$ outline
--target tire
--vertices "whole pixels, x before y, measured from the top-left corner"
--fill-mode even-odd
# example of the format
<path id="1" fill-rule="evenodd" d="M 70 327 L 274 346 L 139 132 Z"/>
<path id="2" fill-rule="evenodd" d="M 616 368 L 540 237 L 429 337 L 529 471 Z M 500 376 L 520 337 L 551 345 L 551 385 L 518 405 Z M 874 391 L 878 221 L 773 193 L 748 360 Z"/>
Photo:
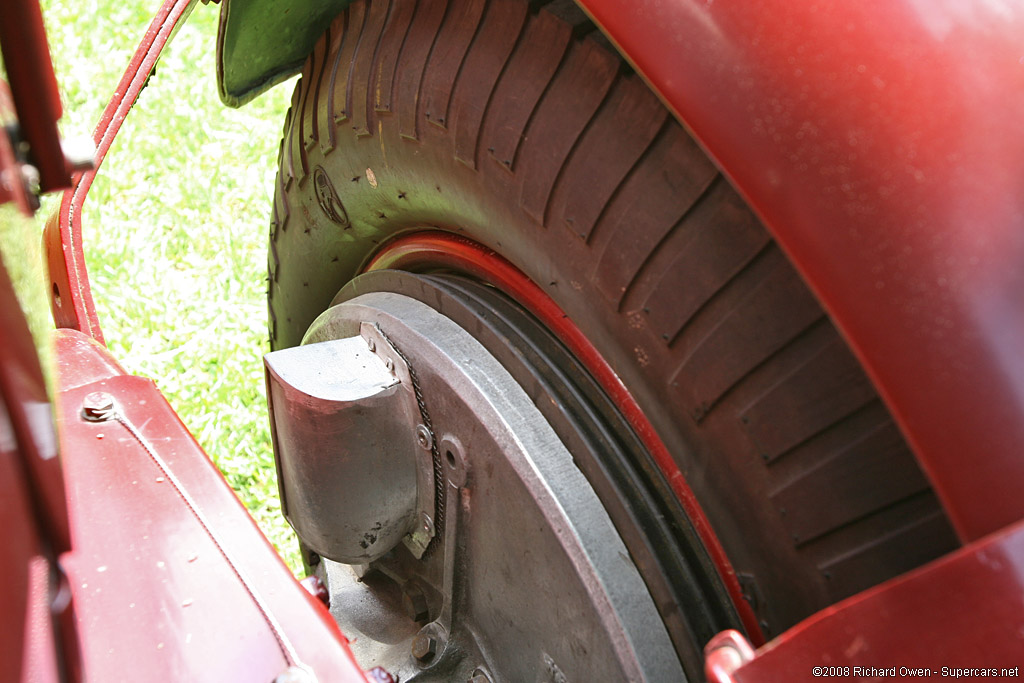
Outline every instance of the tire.
<path id="1" fill-rule="evenodd" d="M 727 553 L 768 637 L 834 602 L 937 557 L 957 544 L 934 494 L 874 389 L 816 300 L 745 203 L 658 100 L 571 4 L 559 3 L 534 10 L 520 0 L 358 0 L 334 21 L 303 68 L 284 130 L 270 236 L 268 292 L 272 348 L 298 345 L 307 327 L 388 238 L 431 228 L 457 232 L 502 254 L 545 290 L 600 351 L 626 384 L 681 467 Z"/>

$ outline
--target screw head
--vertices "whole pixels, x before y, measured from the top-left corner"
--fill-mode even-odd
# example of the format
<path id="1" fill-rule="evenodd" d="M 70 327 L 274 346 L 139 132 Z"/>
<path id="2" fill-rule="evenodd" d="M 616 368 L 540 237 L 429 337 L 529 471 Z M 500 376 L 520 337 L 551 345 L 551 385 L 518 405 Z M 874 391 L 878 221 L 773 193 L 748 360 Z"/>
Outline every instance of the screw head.
<path id="1" fill-rule="evenodd" d="M 416 431 L 416 436 L 418 444 L 425 450 L 431 450 L 433 445 L 433 438 L 429 429 L 423 424 L 417 426 Z"/>
<path id="2" fill-rule="evenodd" d="M 111 418 L 114 410 L 114 400 L 112 396 L 105 392 L 93 392 L 86 395 L 83 400 L 82 409 L 82 415 L 85 420 L 96 422 L 105 421 Z"/>
<path id="3" fill-rule="evenodd" d="M 432 538 L 435 534 L 435 526 L 433 521 L 430 516 L 425 513 L 421 514 L 421 524 L 424 532 L 428 534 Z"/>
<path id="4" fill-rule="evenodd" d="M 429 662 L 437 654 L 438 644 L 437 638 L 430 634 L 421 632 L 414 639 L 412 645 L 412 654 L 419 662 Z"/>

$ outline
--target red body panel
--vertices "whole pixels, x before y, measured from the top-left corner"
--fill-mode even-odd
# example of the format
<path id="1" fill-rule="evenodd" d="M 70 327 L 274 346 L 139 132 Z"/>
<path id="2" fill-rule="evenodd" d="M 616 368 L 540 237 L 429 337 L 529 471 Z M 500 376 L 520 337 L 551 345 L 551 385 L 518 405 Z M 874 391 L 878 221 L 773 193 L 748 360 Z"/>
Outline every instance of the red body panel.
<path id="1" fill-rule="evenodd" d="M 1024 296 L 1024 4 L 1018 3 L 966 3 L 953 0 L 876 0 L 869 2 L 654 0 L 624 4 L 618 0 L 580 0 L 687 125 L 751 203 L 816 292 L 861 359 L 908 438 L 963 540 L 976 539 L 1024 517 Z"/>
<path id="2" fill-rule="evenodd" d="M 881 585 L 820 612 L 776 639 L 730 676 L 708 677 L 713 681 L 745 683 L 810 680 L 823 677 L 844 680 L 902 679 L 917 676 L 969 679 L 1018 678 L 1024 665 L 1024 634 L 1021 630 L 1021 606 L 1024 602 L 1024 523 L 1019 523 L 915 571 Z M 964 673 L 969 669 L 985 669 L 987 673 Z"/>
<path id="3" fill-rule="evenodd" d="M 5 267 L 0 263 L 0 519 L 4 527 L 0 556 L 0 616 L 3 625 L 0 637 L 0 657 L 7 680 L 56 681 L 78 669 L 73 609 L 66 601 L 56 601 L 56 594 L 65 584 L 59 573 L 57 557 L 70 548 L 69 527 L 61 465 L 57 455 L 57 441 L 46 384 L 32 338 Z"/>
<path id="4" fill-rule="evenodd" d="M 85 677 L 94 680 L 272 680 L 290 665 L 306 665 L 322 681 L 364 681 L 331 617 L 321 604 L 297 583 L 204 452 L 198 446 L 150 380 L 124 374 L 96 341 L 77 331 L 58 330 L 57 349 L 60 379 L 59 422 L 74 550 L 62 559 L 70 580 L 79 623 Z M 114 396 L 125 421 L 88 422 L 81 417 L 83 397 L 98 390 Z"/>

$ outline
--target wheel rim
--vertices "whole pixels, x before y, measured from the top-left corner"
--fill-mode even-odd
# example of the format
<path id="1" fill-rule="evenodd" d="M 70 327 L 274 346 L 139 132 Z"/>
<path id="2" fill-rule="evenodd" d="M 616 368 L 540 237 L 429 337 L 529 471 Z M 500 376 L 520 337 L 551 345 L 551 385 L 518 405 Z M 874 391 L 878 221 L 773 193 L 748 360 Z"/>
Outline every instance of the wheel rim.
<path id="1" fill-rule="evenodd" d="M 367 262 L 361 272 L 366 273 L 388 269 L 415 272 L 442 270 L 461 273 L 491 285 L 520 304 L 565 345 L 597 382 L 642 442 L 671 488 L 710 558 L 748 636 L 756 646 L 765 642 L 759 622 L 745 595 L 732 566 L 700 505 L 677 464 L 635 399 L 602 355 L 548 294 L 521 271 L 495 251 L 456 234 L 434 230 L 425 230 L 402 235 L 385 243 Z"/>
<path id="2" fill-rule="evenodd" d="M 418 446 L 442 453 L 444 518 L 438 516 L 434 541 L 418 559 L 400 544 L 372 551 L 374 575 L 358 577 L 323 559 L 317 569 L 329 582 L 335 616 L 349 635 L 356 635 L 353 649 L 364 666 L 382 665 L 403 678 L 446 679 L 480 676 L 524 680 L 544 671 L 554 679 L 683 680 L 683 672 L 660 616 L 607 513 L 559 439 L 523 389 L 476 339 L 455 322 L 415 299 L 391 292 L 366 292 L 328 310 L 310 328 L 303 346 L 270 354 L 272 410 L 282 478 L 286 514 L 314 550 L 330 558 L 330 543 L 303 532 L 322 507 L 315 503 L 307 516 L 302 498 L 337 502 L 337 484 L 356 479 L 380 467 L 356 442 L 314 440 L 312 449 L 296 451 L 294 433 L 304 422 L 289 423 L 293 409 L 309 401 L 291 401 L 284 390 L 292 378 L 285 366 L 308 367 L 304 354 L 359 346 L 363 349 L 345 368 L 368 367 L 378 355 L 377 365 L 413 379 L 435 419 L 421 413 L 426 430 L 412 427 L 389 436 L 399 450 L 413 432 L 421 436 Z M 396 402 L 359 404 L 362 424 L 384 415 L 390 425 Z M 418 519 L 399 502 L 390 518 Z M 311 488 L 301 471 L 316 474 L 322 486 Z M 325 463 L 324 454 L 341 450 L 350 455 Z M 322 387 L 306 385 L 303 396 L 323 395 Z M 404 598 L 408 604 L 404 617 L 395 605 Z M 368 618 L 361 604 L 375 603 Z M 344 502 L 333 517 L 345 517 Z M 380 384 L 390 392 L 396 382 Z"/>

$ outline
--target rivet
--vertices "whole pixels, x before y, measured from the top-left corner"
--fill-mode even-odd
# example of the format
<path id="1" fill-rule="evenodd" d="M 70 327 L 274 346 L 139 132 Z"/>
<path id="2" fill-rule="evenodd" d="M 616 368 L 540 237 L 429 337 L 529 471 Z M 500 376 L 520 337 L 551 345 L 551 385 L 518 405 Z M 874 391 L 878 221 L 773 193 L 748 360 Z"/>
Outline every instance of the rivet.
<path id="1" fill-rule="evenodd" d="M 423 424 L 417 426 L 416 431 L 416 436 L 418 444 L 425 450 L 431 450 L 433 445 L 433 439 L 429 429 Z"/>

